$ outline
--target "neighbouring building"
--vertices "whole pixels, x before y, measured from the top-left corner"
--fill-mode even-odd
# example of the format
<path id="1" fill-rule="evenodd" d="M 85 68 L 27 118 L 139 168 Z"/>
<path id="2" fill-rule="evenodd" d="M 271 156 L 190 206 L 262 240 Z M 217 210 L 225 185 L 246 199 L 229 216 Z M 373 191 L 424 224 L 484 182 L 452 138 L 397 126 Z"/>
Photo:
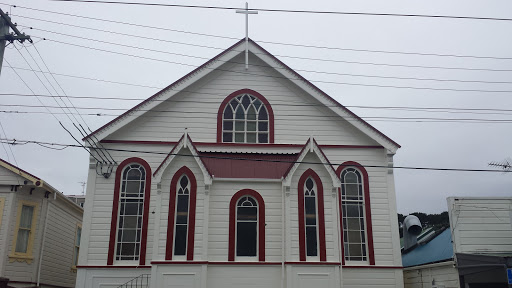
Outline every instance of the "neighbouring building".
<path id="1" fill-rule="evenodd" d="M 76 280 L 76 267 L 80 250 L 80 242 L 82 225 L 83 209 L 43 180 L 10 163 L 0 159 L 0 277 L 9 278 L 8 285 L 12 287 L 74 287 Z"/>
<path id="2" fill-rule="evenodd" d="M 76 288 L 116 287 L 126 282 L 129 287 L 356 287 L 403 287 L 392 158 L 400 146 L 309 82 L 253 41 L 248 41 L 248 70 L 245 65 L 245 41 L 241 40 L 198 68 L 89 135 L 87 141 L 100 141 L 116 162 L 115 166 L 99 163 L 91 156 L 88 175 L 82 243 Z"/>
<path id="3" fill-rule="evenodd" d="M 68 198 L 78 205 L 83 208 L 84 207 L 85 199 L 85 195 L 66 195 Z"/>
<path id="4" fill-rule="evenodd" d="M 507 268 L 512 268 L 512 197 L 450 197 L 447 199 L 450 222 L 449 229 L 435 231 L 431 228 L 419 236 L 417 244 L 410 248 L 404 247 L 402 258 L 404 269 L 404 282 L 405 288 L 429 288 L 433 287 L 442 288 L 509 288 L 507 281 Z M 427 239 L 421 239 L 425 234 Z"/>

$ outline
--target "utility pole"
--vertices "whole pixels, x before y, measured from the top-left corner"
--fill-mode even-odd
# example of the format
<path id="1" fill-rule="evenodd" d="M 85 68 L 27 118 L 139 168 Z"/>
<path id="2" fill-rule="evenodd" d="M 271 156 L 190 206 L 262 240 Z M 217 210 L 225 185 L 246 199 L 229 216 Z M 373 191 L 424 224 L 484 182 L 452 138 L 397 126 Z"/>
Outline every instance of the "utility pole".
<path id="1" fill-rule="evenodd" d="M 0 75 L 2 70 L 3 58 L 7 40 L 12 43 L 16 40 L 22 43 L 26 40 L 32 43 L 30 36 L 26 35 L 18 30 L 15 24 L 12 23 L 10 18 L 7 13 L 4 13 L 0 8 Z M 15 33 L 9 33 L 9 26 L 14 32 Z"/>

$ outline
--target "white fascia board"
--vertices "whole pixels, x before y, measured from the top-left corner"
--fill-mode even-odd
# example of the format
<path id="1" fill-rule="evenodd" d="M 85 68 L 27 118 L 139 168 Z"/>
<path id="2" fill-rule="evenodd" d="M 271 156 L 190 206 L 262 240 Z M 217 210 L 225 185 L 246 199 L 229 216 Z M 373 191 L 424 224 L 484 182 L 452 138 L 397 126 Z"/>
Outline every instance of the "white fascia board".
<path id="1" fill-rule="evenodd" d="M 344 109 L 338 106 L 340 104 L 327 98 L 302 80 L 298 79 L 294 73 L 274 60 L 271 56 L 267 55 L 266 52 L 261 50 L 250 42 L 249 50 L 267 64 L 300 88 L 330 109 L 349 123 L 361 131 L 366 135 L 384 147 L 393 154 L 397 151 L 398 147 L 393 143 L 383 137 L 378 133 L 369 127 L 359 119 L 355 118 L 348 112 Z"/>
<path id="2" fill-rule="evenodd" d="M 118 130 L 130 123 L 134 120 L 148 112 L 164 101 L 166 101 L 204 77 L 235 57 L 244 51 L 242 44 L 234 47 L 229 51 L 220 56 L 219 58 L 205 63 L 203 67 L 194 73 L 187 76 L 188 77 L 169 87 L 157 92 L 159 95 L 152 99 L 143 101 L 140 106 L 126 114 L 121 116 L 108 125 L 103 128 L 87 140 L 99 142 Z"/>

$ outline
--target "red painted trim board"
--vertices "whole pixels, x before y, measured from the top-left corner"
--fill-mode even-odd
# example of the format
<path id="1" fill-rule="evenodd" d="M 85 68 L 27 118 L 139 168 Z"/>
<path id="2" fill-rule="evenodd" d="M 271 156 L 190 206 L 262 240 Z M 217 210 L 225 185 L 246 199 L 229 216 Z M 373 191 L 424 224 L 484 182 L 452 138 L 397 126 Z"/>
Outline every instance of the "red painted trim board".
<path id="1" fill-rule="evenodd" d="M 217 122 L 217 142 L 222 144 L 222 127 L 223 115 L 225 108 L 233 98 L 242 94 L 250 94 L 258 98 L 263 103 L 267 110 L 269 118 L 269 143 L 274 143 L 274 115 L 273 110 L 269 102 L 264 96 L 257 92 L 253 90 L 245 88 L 246 89 L 241 89 L 236 91 L 232 93 L 224 99 L 220 106 L 218 111 Z"/>
<path id="2" fill-rule="evenodd" d="M 369 265 L 375 265 L 375 260 L 373 240 L 373 236 L 371 215 L 370 194 L 369 183 L 369 179 L 368 174 L 365 168 L 360 164 L 356 162 L 352 161 L 346 161 L 337 168 L 336 173 L 340 179 L 342 171 L 346 168 L 350 167 L 354 167 L 360 171 L 363 177 L 364 202 L 365 208 L 365 216 L 366 228 L 368 251 Z M 343 265 L 345 262 L 344 256 L 343 223 L 342 218 L 343 213 L 340 213 L 341 241 L 342 245 Z M 341 187 L 339 196 L 340 202 L 340 212 L 342 211 L 341 194 Z"/>
<path id="3" fill-rule="evenodd" d="M 197 182 L 194 174 L 188 167 L 184 166 L 176 172 L 171 181 L 170 194 L 167 232 L 166 253 L 165 260 L 172 260 L 173 254 L 175 219 L 176 215 L 175 215 L 177 191 L 177 187 L 178 181 L 182 175 L 186 175 L 189 179 L 191 186 L 189 202 L 188 228 L 187 235 L 187 249 L 186 254 L 187 260 L 192 261 L 194 254 L 195 219 L 196 213 Z"/>
<path id="4" fill-rule="evenodd" d="M 152 267 L 149 265 L 143 265 L 137 266 L 129 265 L 125 266 L 109 265 L 78 265 L 80 266 L 75 266 L 79 269 L 83 269 L 87 268 L 92 269 L 135 269 L 149 269 Z"/>
<path id="5" fill-rule="evenodd" d="M 122 179 L 122 172 L 126 166 L 132 163 L 137 163 L 141 165 L 145 168 L 145 177 L 146 175 L 145 184 L 143 220 L 140 251 L 139 258 L 139 265 L 145 265 L 147 238 L 148 221 L 151 187 L 151 168 L 147 162 L 140 158 L 133 157 L 124 160 L 119 165 L 116 170 L 115 186 L 114 187 L 111 223 L 108 254 L 107 261 L 107 265 L 113 265 L 116 242 L 117 227 L 118 223 L 120 188 Z"/>
<path id="6" fill-rule="evenodd" d="M 310 177 L 314 180 L 317 188 L 317 195 L 318 231 L 319 238 L 318 240 L 320 259 L 320 261 L 326 261 L 326 254 L 325 231 L 324 209 L 323 186 L 319 176 L 311 169 L 307 169 L 301 176 L 299 180 L 298 187 L 299 232 L 299 247 L 300 251 L 299 255 L 300 261 L 306 261 L 306 246 L 305 223 L 304 198 L 304 185 L 306 180 Z"/>
<path id="7" fill-rule="evenodd" d="M 230 202 L 229 219 L 229 241 L 228 245 L 229 249 L 228 254 L 228 261 L 235 261 L 236 249 L 236 204 L 241 197 L 249 195 L 256 199 L 258 203 L 258 257 L 259 261 L 265 261 L 265 204 L 263 199 L 259 193 L 253 190 L 249 189 L 244 189 L 235 193 L 232 197 Z M 239 263 L 245 263 L 243 262 L 236 262 Z"/>

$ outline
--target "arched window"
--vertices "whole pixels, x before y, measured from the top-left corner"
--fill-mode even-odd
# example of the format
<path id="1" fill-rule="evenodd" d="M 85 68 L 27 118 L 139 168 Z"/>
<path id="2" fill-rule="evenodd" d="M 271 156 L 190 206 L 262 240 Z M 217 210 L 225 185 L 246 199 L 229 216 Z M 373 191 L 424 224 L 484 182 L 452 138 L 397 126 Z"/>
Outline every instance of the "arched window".
<path id="1" fill-rule="evenodd" d="M 300 251 L 299 256 L 301 261 L 306 261 L 308 258 L 314 260 L 326 261 L 325 232 L 324 214 L 323 191 L 322 183 L 319 177 L 312 169 L 308 169 L 299 179 L 298 199 L 299 211 L 299 247 Z"/>
<path id="2" fill-rule="evenodd" d="M 370 265 L 374 265 L 373 244 L 371 225 L 371 220 L 368 178 L 366 170 L 361 165 L 354 162 L 348 162 L 343 164 L 338 169 L 339 176 L 341 181 L 341 191 L 342 231 L 343 251 L 344 257 L 343 261 L 368 261 Z"/>
<path id="3" fill-rule="evenodd" d="M 263 198 L 254 190 L 245 189 L 238 192 L 233 196 L 230 205 L 229 250 L 228 261 L 234 261 L 236 257 L 258 257 L 259 261 L 265 261 L 265 215 Z"/>
<path id="4" fill-rule="evenodd" d="M 112 265 L 114 260 L 119 261 L 123 260 L 138 261 L 140 265 L 145 265 L 145 257 L 150 190 L 150 175 L 151 171 L 149 165 L 143 160 L 139 158 L 130 158 L 122 162 L 117 169 L 116 174 L 110 238 L 109 249 L 107 264 Z"/>
<path id="5" fill-rule="evenodd" d="M 261 95 L 255 91 L 247 89 L 243 89 L 233 93 L 224 100 L 219 110 L 218 129 L 218 142 L 229 143 L 273 143 L 274 139 L 273 130 L 273 112 L 267 100 Z"/>
<path id="6" fill-rule="evenodd" d="M 186 260 L 193 260 L 194 239 L 195 225 L 196 195 L 197 185 L 195 177 L 191 170 L 184 166 L 177 171 L 171 180 L 170 199 L 169 204 L 168 225 L 166 251 L 166 260 L 172 260 L 174 256 L 186 256 Z"/>

